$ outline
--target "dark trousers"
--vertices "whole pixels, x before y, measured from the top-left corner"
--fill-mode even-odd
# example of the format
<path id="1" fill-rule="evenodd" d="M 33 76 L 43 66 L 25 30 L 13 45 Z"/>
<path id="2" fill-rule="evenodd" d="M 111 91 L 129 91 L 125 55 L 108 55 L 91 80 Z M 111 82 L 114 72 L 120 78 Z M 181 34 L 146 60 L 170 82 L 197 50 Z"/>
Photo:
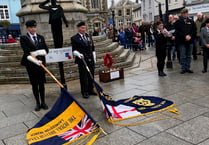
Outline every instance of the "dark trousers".
<path id="1" fill-rule="evenodd" d="M 42 82 L 40 83 L 32 84 L 32 89 L 36 102 L 36 104 L 40 104 L 38 105 L 43 104 L 45 103 L 45 90 L 44 83 Z M 41 97 L 41 101 L 40 103 L 40 99 Z"/>
<path id="2" fill-rule="evenodd" d="M 150 35 L 148 35 L 148 43 L 149 47 L 151 45 L 153 45 L 152 36 Z"/>
<path id="3" fill-rule="evenodd" d="M 160 49 L 156 48 L 157 63 L 158 72 L 163 71 L 165 63 L 166 55 L 166 48 L 158 48 Z"/>
<path id="4" fill-rule="evenodd" d="M 62 24 L 61 19 L 60 21 L 54 22 L 51 24 L 51 29 L 53 37 L 54 44 L 55 48 L 62 48 L 63 46 L 63 35 L 62 28 Z"/>
<path id="5" fill-rule="evenodd" d="M 208 62 L 209 52 L 209 48 L 205 47 L 203 47 L 203 64 L 204 70 L 207 70 Z"/>
<path id="6" fill-rule="evenodd" d="M 93 83 L 88 71 L 87 70 L 85 65 L 81 63 L 79 64 L 78 65 L 79 71 L 80 81 L 81 91 L 82 95 L 84 93 L 91 92 L 93 89 Z M 89 61 L 86 61 L 87 64 L 89 68 L 91 73 L 93 76 L 94 78 L 94 64 L 93 60 Z"/>

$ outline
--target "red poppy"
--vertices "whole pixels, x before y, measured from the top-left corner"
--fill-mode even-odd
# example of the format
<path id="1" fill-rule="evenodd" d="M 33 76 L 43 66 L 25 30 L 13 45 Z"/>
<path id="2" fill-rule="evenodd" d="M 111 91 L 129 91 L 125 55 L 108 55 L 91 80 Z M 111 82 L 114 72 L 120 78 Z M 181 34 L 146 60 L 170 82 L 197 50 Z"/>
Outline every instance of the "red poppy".
<path id="1" fill-rule="evenodd" d="M 104 58 L 104 65 L 108 67 L 109 69 L 113 64 L 113 60 L 110 54 L 108 53 L 107 52 Z"/>

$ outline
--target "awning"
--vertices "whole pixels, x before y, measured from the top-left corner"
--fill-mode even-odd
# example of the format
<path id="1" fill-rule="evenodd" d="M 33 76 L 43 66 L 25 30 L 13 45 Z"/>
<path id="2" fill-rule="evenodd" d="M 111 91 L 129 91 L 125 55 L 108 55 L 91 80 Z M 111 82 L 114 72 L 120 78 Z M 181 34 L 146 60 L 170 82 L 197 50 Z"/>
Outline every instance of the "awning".
<path id="1" fill-rule="evenodd" d="M 20 25 L 18 24 L 11 24 L 9 30 L 20 30 Z"/>

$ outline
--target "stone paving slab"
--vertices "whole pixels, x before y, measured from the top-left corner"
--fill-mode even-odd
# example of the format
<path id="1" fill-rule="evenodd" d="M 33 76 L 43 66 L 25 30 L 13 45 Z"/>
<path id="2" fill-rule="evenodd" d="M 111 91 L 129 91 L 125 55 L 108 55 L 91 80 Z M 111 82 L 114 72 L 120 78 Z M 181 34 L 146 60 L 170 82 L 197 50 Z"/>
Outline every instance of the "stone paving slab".
<path id="1" fill-rule="evenodd" d="M 28 145 L 25 138 L 26 138 L 26 132 L 25 134 L 21 134 L 7 139 L 4 139 L 4 141 L 6 144 L 7 145 Z"/>
<path id="2" fill-rule="evenodd" d="M 4 139 L 16 136 L 17 135 L 24 133 L 27 131 L 27 127 L 22 123 L 18 123 L 18 124 L 13 125 L 3 128 L 1 128 L 0 138 L 1 140 Z"/>
<path id="3" fill-rule="evenodd" d="M 37 118 L 37 116 L 36 116 L 31 112 L 26 112 L 28 113 L 23 113 L 19 115 L 16 115 L 11 117 L 5 118 L 0 120 L 0 129 L 5 127 L 20 123 L 26 121 L 32 120 Z"/>
<path id="4" fill-rule="evenodd" d="M 205 141 L 197 145 L 209 145 L 209 139 Z"/>
<path id="5" fill-rule="evenodd" d="M 123 129 L 120 129 L 112 133 L 107 136 L 104 137 L 97 140 L 94 145 L 102 145 L 100 144 L 105 145 L 134 145 L 138 142 L 142 141 L 142 140 L 146 139 L 146 138 L 126 128 L 121 128 Z"/>
<path id="6" fill-rule="evenodd" d="M 198 116 L 203 114 L 209 111 L 209 109 L 204 107 L 199 106 L 194 104 L 188 103 L 178 106 L 179 113 L 183 116 L 182 117 L 178 119 L 185 121 L 186 121 Z"/>
<path id="7" fill-rule="evenodd" d="M 195 144 L 197 144 L 209 138 L 209 132 L 208 134 L 209 128 L 209 117 L 199 116 L 193 119 L 183 123 L 184 124 L 180 124 L 180 125 L 166 131 L 182 139 L 192 143 Z"/>
<path id="8" fill-rule="evenodd" d="M 128 127 L 129 128 L 132 130 L 133 130 L 138 133 L 146 137 L 150 137 L 158 134 L 161 132 L 173 127 L 183 122 L 176 119 L 169 119 L 167 120 L 163 120 L 150 123 L 144 124 L 141 125 Z"/>
<path id="9" fill-rule="evenodd" d="M 193 144 L 184 141 L 176 137 L 171 135 L 164 132 L 164 133 L 159 134 L 148 139 L 142 142 L 141 142 L 138 144 L 136 145 L 191 145 Z"/>

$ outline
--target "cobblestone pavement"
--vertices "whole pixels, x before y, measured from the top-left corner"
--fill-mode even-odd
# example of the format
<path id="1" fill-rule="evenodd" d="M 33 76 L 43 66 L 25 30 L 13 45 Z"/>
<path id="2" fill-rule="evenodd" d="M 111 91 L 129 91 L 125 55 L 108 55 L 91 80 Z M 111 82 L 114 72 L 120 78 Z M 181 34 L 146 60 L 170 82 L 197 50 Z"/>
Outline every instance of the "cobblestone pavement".
<path id="1" fill-rule="evenodd" d="M 209 145 L 209 73 L 202 74 L 202 57 L 198 56 L 198 61 L 192 61 L 192 69 L 194 70 L 194 74 L 180 74 L 180 67 L 177 61 L 173 61 L 173 69 L 165 69 L 165 72 L 169 75 L 166 77 L 158 77 L 156 69 L 156 59 L 154 56 L 154 50 L 150 49 L 141 53 L 137 52 L 136 58 L 132 68 L 125 69 L 125 79 L 114 81 L 110 83 L 100 83 L 104 90 L 108 93 L 112 95 L 115 100 L 126 98 L 136 95 L 152 95 L 162 97 L 174 101 L 183 117 L 176 119 L 163 120 L 137 126 L 127 127 L 116 126 L 108 123 L 102 110 L 99 99 L 95 96 L 92 96 L 88 99 L 83 99 L 80 93 L 80 89 L 79 80 L 71 81 L 67 83 L 69 91 L 93 117 L 97 121 L 101 124 L 102 128 L 107 132 L 108 136 L 102 135 L 96 140 L 95 145 Z M 30 85 L 26 84 L 14 84 L 12 85 L 0 85 L 0 145 L 26 145 L 25 136 L 27 129 L 33 126 L 47 111 L 34 112 L 35 103 Z M 59 87 L 54 83 L 52 84 L 46 84 L 46 99 L 49 106 L 51 107 L 54 103 L 59 95 L 60 91 Z M 124 123 L 131 123 L 151 117 L 152 115 L 124 121 Z M 96 81 L 98 82 L 98 76 L 96 76 Z"/>

